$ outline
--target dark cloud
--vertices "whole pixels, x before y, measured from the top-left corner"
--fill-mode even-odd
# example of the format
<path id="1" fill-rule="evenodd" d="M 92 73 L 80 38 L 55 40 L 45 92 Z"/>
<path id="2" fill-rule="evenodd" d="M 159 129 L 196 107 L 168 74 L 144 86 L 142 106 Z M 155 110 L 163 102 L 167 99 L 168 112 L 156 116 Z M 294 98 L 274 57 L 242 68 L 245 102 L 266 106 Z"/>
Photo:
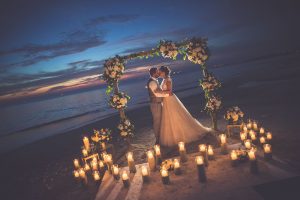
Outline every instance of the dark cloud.
<path id="1" fill-rule="evenodd" d="M 64 39 L 56 43 L 43 45 L 41 44 L 28 44 L 22 47 L 13 49 L 6 51 L 0 51 L 0 56 L 22 55 L 24 59 L 20 61 L 1 65 L 2 70 L 12 67 L 28 66 L 39 62 L 44 61 L 61 56 L 82 52 L 90 48 L 105 44 L 104 34 L 96 35 L 91 34 L 87 32 L 81 31 L 75 31 L 65 35 Z"/>
<path id="2" fill-rule="evenodd" d="M 103 60 L 98 60 L 94 61 L 88 60 L 82 60 L 78 61 L 72 62 L 68 64 L 69 66 L 78 68 L 79 70 L 79 68 L 82 69 L 94 67 L 102 66 L 104 62 Z"/>
<path id="3" fill-rule="evenodd" d="M 116 14 L 118 15 L 114 15 L 102 16 L 92 19 L 87 23 L 86 22 L 86 26 L 93 26 L 102 25 L 106 23 L 122 23 L 135 20 L 141 16 L 134 14 Z"/>

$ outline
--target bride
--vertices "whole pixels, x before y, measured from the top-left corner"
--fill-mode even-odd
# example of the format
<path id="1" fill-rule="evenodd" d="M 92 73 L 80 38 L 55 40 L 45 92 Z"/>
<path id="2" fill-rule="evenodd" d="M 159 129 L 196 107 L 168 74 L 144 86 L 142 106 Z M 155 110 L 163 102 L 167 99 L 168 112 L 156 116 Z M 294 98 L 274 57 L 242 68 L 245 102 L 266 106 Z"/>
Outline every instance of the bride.
<path id="1" fill-rule="evenodd" d="M 160 144 L 163 146 L 173 146 L 177 144 L 182 141 L 186 143 L 192 142 L 197 140 L 203 137 L 207 132 L 211 132 L 213 130 L 204 126 L 191 115 L 182 103 L 177 97 L 176 95 L 172 93 L 172 80 L 170 76 L 170 72 L 171 72 L 169 68 L 165 66 L 161 66 L 159 70 L 161 78 L 163 78 L 161 85 L 162 90 L 170 93 L 170 96 L 163 98 L 163 103 L 161 123 L 160 134 Z"/>

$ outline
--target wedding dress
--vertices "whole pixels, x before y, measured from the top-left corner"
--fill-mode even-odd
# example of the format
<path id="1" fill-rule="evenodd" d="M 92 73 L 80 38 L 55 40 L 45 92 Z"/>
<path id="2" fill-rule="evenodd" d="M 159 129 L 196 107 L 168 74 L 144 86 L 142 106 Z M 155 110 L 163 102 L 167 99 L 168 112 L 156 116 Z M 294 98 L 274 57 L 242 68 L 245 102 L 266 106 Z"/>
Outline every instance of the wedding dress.
<path id="1" fill-rule="evenodd" d="M 204 126 L 192 116 L 175 94 L 171 95 L 171 96 L 163 98 L 162 118 L 161 122 L 160 135 L 160 144 L 163 146 L 173 146 L 177 144 L 182 141 L 186 143 L 192 142 L 197 140 L 203 137 L 208 132 L 213 130 Z M 166 78 L 168 79 L 164 79 L 161 85 L 162 90 L 168 90 L 172 91 L 172 82 L 171 78 Z"/>

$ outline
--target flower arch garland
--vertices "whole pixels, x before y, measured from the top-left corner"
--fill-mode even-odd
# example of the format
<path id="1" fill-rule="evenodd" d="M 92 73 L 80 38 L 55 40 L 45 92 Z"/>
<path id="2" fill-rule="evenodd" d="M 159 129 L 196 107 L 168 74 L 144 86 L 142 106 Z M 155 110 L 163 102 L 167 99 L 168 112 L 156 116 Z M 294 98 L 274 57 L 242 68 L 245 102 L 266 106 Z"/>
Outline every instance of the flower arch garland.
<path id="1" fill-rule="evenodd" d="M 125 63 L 129 60 L 140 58 L 147 58 L 157 56 L 161 56 L 164 58 L 168 58 L 176 60 L 178 54 L 182 55 L 183 60 L 188 60 L 196 64 L 199 64 L 203 74 L 203 78 L 200 82 L 200 85 L 205 93 L 206 104 L 205 107 L 206 112 L 210 115 L 212 122 L 212 128 L 217 129 L 217 113 L 221 107 L 221 98 L 216 94 L 216 90 L 221 87 L 221 82 L 212 75 L 214 74 L 207 72 L 206 62 L 209 57 L 209 50 L 207 46 L 207 39 L 199 38 L 193 38 L 176 43 L 164 40 L 160 41 L 157 47 L 152 49 L 153 50 L 139 52 L 124 56 L 116 56 L 105 61 L 104 66 L 104 70 L 102 78 L 108 85 L 106 92 L 107 95 L 110 95 L 109 104 L 111 107 L 118 110 L 120 115 L 120 122 L 118 126 L 121 136 L 125 139 L 133 136 L 134 126 L 125 113 L 125 109 L 130 98 L 126 93 L 119 91 L 119 81 L 125 70 Z"/>

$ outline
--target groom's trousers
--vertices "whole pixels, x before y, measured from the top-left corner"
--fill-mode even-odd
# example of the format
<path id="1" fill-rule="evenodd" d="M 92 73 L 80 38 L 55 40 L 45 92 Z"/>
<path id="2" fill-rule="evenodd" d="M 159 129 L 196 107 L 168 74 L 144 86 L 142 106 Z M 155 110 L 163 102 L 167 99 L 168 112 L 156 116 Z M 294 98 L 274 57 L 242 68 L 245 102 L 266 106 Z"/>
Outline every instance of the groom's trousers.
<path id="1" fill-rule="evenodd" d="M 152 102 L 154 103 L 150 103 L 150 108 L 152 113 L 153 121 L 153 127 L 156 139 L 157 139 L 157 141 L 159 140 L 160 132 L 161 123 L 162 111 L 162 105 L 161 101 L 160 103 L 156 103 Z"/>

